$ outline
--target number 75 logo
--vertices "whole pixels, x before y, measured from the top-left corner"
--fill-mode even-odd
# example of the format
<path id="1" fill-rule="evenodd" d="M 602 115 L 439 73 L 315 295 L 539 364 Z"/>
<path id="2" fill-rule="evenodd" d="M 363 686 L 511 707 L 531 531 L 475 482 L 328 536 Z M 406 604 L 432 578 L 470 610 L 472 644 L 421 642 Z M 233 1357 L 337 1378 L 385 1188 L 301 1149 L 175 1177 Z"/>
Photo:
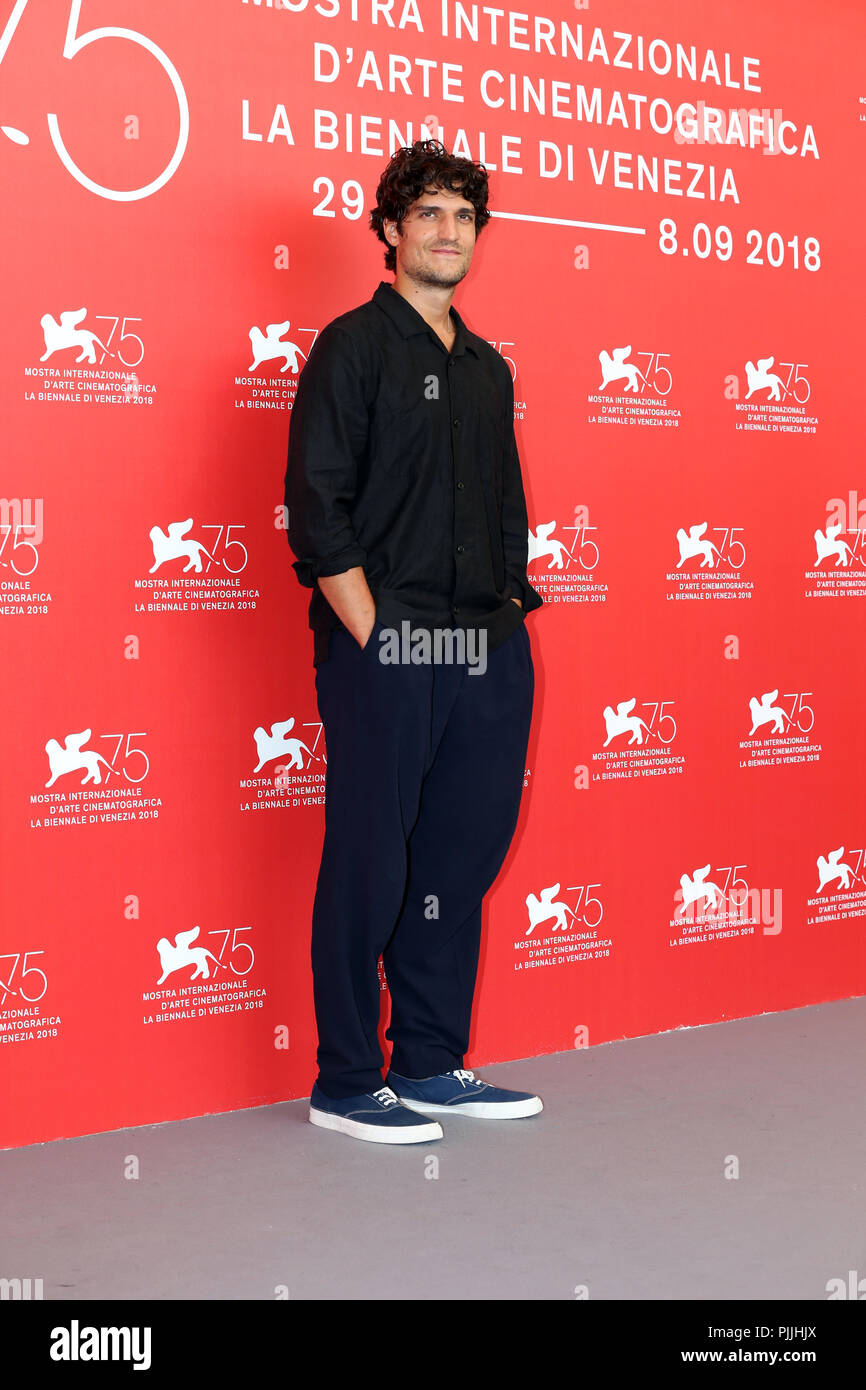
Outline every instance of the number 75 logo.
<path id="1" fill-rule="evenodd" d="M 187 99 L 179 74 L 164 51 L 149 38 L 135 30 L 116 26 L 104 26 L 77 33 L 82 0 L 72 0 L 62 54 L 63 59 L 72 60 L 85 48 L 106 39 L 119 39 L 140 46 L 150 53 L 168 77 L 174 91 L 179 110 L 179 127 L 176 145 L 169 161 L 157 177 L 142 187 L 126 190 L 112 189 L 98 183 L 83 171 L 71 156 L 62 137 L 57 113 L 47 113 L 47 122 L 52 143 L 63 165 L 76 181 L 95 195 L 118 202 L 139 200 L 152 195 L 165 185 L 175 173 L 185 152 L 189 133 L 189 111 Z M 17 0 L 0 38 L 0 64 L 4 57 L 30 0 Z M 27 145 L 30 137 L 14 127 L 3 125 L 0 129 L 16 144 Z"/>

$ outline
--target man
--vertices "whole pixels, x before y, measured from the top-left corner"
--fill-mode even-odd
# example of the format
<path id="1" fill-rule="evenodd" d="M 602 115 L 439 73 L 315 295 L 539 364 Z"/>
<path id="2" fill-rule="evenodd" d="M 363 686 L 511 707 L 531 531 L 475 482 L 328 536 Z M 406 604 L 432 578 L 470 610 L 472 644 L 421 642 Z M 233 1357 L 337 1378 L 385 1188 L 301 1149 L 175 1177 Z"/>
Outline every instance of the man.
<path id="1" fill-rule="evenodd" d="M 477 233 L 487 223 L 487 170 L 429 140 L 396 152 L 381 177 L 369 224 L 386 246 L 385 267 L 396 272 L 393 285 L 381 281 L 371 300 L 335 318 L 320 332 L 301 375 L 291 419 L 286 486 L 290 542 L 299 581 L 313 590 L 310 606 L 317 698 L 327 749 L 325 836 L 314 905 L 311 955 L 319 1046 L 309 1117 L 317 1125 L 372 1142 L 411 1143 L 443 1137 L 435 1114 L 453 1112 L 479 1118 L 519 1118 L 542 1110 L 539 1097 L 492 1087 L 463 1067 L 479 956 L 482 899 L 498 874 L 516 826 L 533 703 L 534 673 L 524 614 L 542 604 L 526 577 L 528 522 L 513 426 L 513 385 L 507 363 L 488 343 L 470 332 L 451 303 L 455 287 L 469 271 Z M 391 996 L 391 1067 L 384 1086 L 378 1038 L 381 955 Z"/>

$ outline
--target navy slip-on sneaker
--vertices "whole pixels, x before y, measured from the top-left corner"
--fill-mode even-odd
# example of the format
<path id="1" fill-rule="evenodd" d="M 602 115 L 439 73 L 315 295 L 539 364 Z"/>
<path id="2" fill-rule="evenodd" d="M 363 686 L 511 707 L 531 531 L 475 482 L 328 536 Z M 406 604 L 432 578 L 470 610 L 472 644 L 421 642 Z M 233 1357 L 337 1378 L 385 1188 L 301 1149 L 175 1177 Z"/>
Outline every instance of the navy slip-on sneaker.
<path id="1" fill-rule="evenodd" d="M 471 1070 L 458 1069 L 447 1073 L 423 1079 L 409 1079 L 389 1070 L 386 1082 L 406 1107 L 421 1113 L 457 1113 L 477 1118 L 496 1119 L 510 1119 L 530 1116 L 542 1111 L 542 1099 L 530 1093 L 495 1087 L 476 1077 Z"/>
<path id="2" fill-rule="evenodd" d="M 310 1099 L 309 1121 L 321 1127 L 338 1131 L 355 1138 L 379 1143 L 402 1144 L 432 1141 L 443 1137 L 442 1126 L 436 1121 L 419 1122 L 414 1113 L 400 1102 L 394 1092 L 387 1085 L 372 1093 L 338 1099 L 326 1096 L 315 1082 Z"/>

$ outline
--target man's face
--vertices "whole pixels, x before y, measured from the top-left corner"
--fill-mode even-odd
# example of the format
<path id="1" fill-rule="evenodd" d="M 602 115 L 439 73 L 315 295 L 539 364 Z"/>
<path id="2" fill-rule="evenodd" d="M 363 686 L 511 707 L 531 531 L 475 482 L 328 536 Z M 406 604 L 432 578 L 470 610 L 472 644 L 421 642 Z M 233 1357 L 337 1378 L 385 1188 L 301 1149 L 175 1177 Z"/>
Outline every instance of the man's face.
<path id="1" fill-rule="evenodd" d="M 398 272 L 418 283 L 448 287 L 456 285 L 469 271 L 476 238 L 474 206 L 461 195 L 445 190 L 435 190 L 425 193 L 410 207 L 403 222 L 402 233 L 397 235 L 396 223 L 385 221 L 385 230 L 396 250 Z"/>

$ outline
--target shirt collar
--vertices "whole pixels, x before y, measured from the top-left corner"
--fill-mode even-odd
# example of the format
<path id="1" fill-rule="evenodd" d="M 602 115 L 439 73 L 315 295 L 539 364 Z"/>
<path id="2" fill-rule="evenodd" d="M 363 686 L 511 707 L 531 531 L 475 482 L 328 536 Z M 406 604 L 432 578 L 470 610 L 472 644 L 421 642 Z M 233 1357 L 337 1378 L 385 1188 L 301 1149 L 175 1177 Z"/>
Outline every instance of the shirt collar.
<path id="1" fill-rule="evenodd" d="M 391 283 L 382 280 L 372 296 L 373 301 L 386 312 L 405 338 L 424 332 L 429 333 L 444 351 L 444 345 L 434 330 L 406 298 L 397 291 Z M 458 356 L 467 351 L 471 351 L 477 358 L 479 354 L 472 340 L 473 336 L 467 328 L 452 302 L 450 311 L 456 325 L 456 336 L 450 352 L 450 356 Z"/>

